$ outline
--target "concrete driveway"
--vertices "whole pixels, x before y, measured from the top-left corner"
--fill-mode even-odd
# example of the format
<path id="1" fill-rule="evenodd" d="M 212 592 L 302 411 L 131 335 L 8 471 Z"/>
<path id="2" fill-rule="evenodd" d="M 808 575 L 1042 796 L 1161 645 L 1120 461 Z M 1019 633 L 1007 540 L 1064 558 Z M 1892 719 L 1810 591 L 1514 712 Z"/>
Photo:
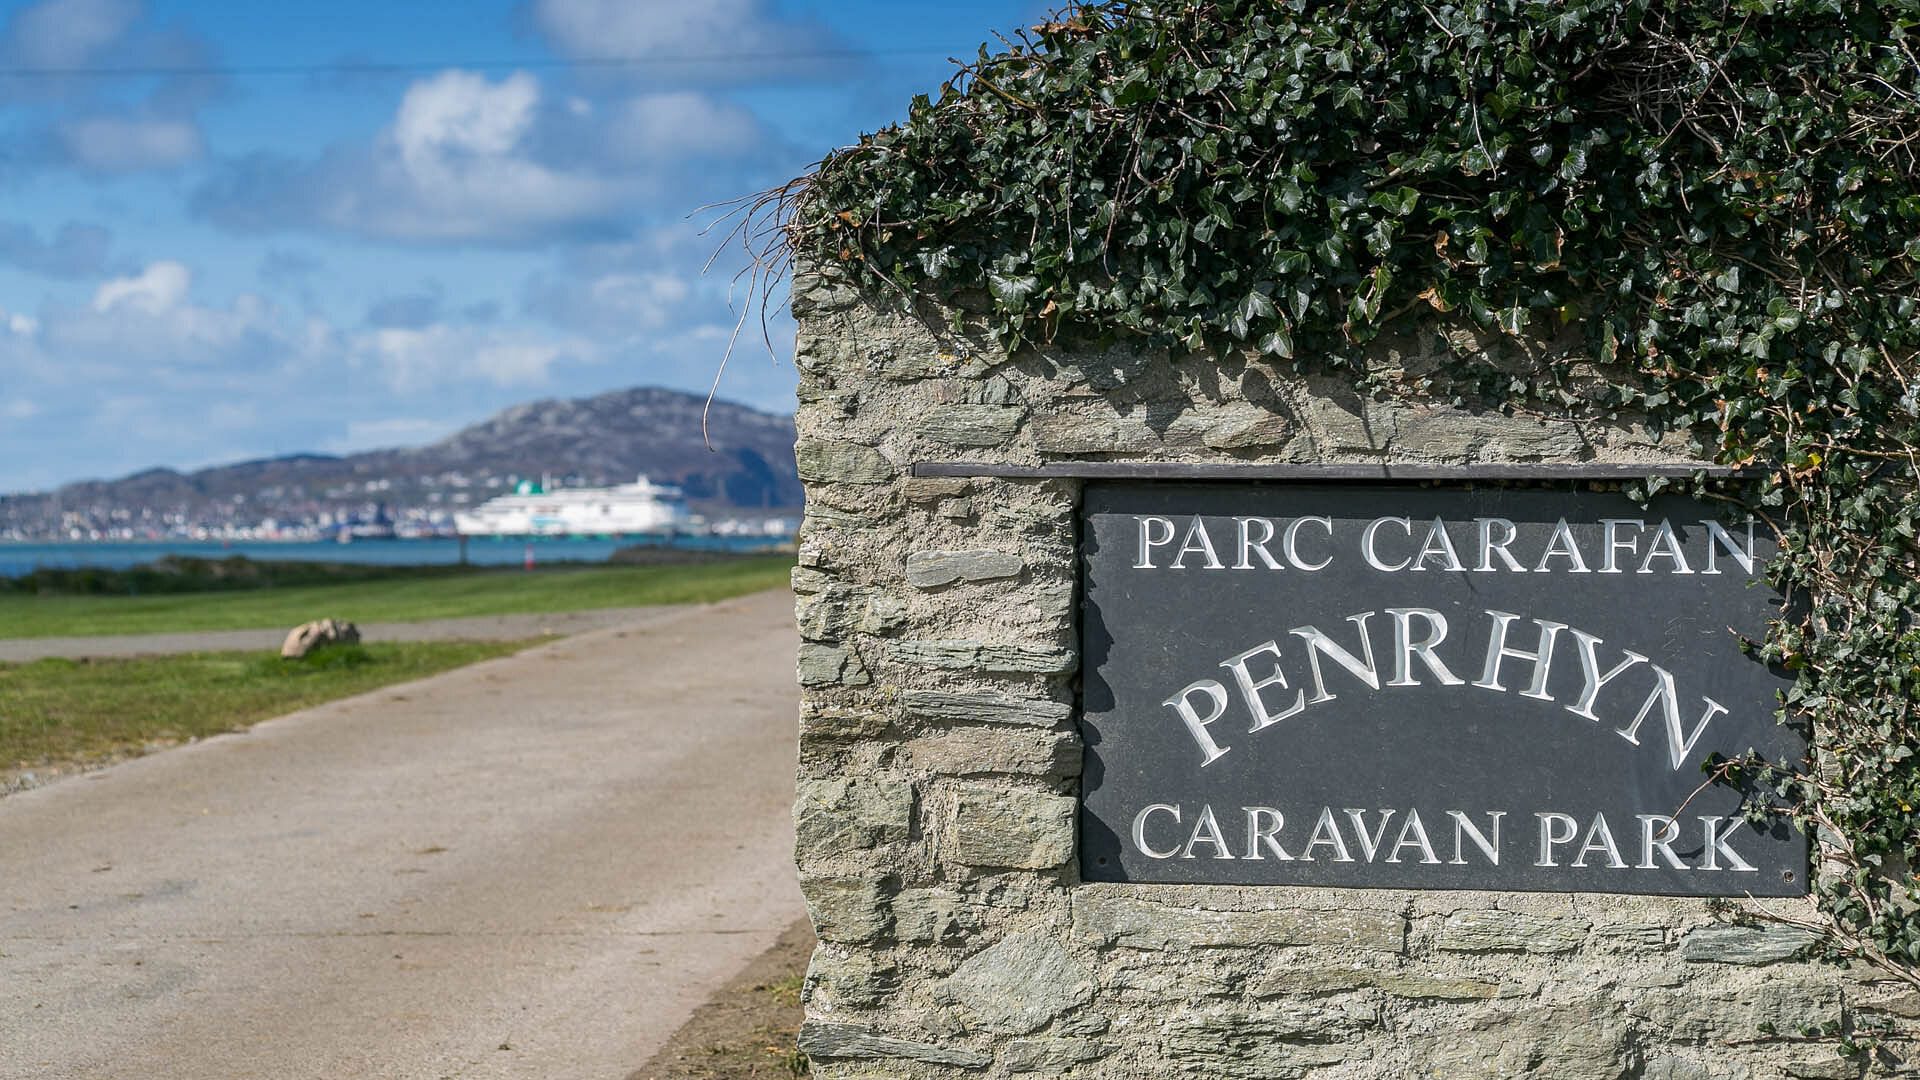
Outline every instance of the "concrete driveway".
<path id="1" fill-rule="evenodd" d="M 0 801 L 0 1078 L 623 1077 L 646 1058 L 698 1005 L 804 912 L 791 863 L 795 708 L 791 596 L 778 591 L 670 613 L 635 626 L 594 631 L 517 655 L 293 715 Z"/>

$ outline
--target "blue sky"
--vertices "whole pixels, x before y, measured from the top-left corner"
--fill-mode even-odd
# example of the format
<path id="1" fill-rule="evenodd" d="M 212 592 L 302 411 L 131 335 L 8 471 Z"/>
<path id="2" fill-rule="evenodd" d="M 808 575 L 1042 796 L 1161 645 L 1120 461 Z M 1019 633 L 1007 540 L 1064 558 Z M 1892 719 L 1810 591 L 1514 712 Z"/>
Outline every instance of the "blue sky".
<path id="1" fill-rule="evenodd" d="M 46 0 L 0 5 L 0 492 L 26 491 L 158 465 L 186 468 L 297 451 L 340 452 L 429 441 L 514 402 L 646 384 L 705 391 L 738 313 L 727 295 L 737 258 L 700 272 L 716 244 L 689 212 L 796 176 L 826 151 L 898 118 L 913 93 L 931 91 L 990 34 L 1034 21 L 1052 5 L 1024 0 L 892 3 L 875 0 L 406 0 Z M 777 360 L 757 342 L 735 351 L 721 394 L 769 409 L 791 409 L 790 330 L 777 323 Z"/>

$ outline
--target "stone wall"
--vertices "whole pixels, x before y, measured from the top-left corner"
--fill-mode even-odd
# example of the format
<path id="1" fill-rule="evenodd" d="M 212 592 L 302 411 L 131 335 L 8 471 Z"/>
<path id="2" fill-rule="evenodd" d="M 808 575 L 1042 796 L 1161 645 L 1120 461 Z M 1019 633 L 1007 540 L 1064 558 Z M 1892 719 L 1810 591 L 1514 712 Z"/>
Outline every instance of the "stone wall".
<path id="1" fill-rule="evenodd" d="M 1004 356 L 982 337 L 948 329 L 955 312 L 910 314 L 817 277 L 798 279 L 799 470 L 809 492 L 795 587 L 803 694 L 797 821 L 800 876 L 821 941 L 808 976 L 803 1044 L 819 1077 L 871 1077 L 1548 1078 L 1567 1080 L 1847 1077 L 1890 1070 L 1841 1056 L 1831 1032 L 1888 1029 L 1892 1054 L 1903 1058 L 1920 1016 L 1920 993 L 1887 978 L 1794 960 L 1803 932 L 1750 919 L 1755 905 L 1623 896 L 1080 883 L 1074 852 L 1081 745 L 1076 726 L 1076 481 L 912 478 L 913 462 L 961 460 L 1025 464 L 1067 460 L 1362 462 L 1685 461 L 1684 444 L 1625 423 L 1592 426 L 1358 397 L 1345 380 L 1304 378 L 1253 362 L 1180 361 L 1128 351 Z M 1382 344 L 1376 383 L 1417 388 L 1445 340 Z M 1774 901 L 1773 911 L 1806 918 L 1806 901 Z M 1537 356 L 1494 357 L 1522 372 Z"/>

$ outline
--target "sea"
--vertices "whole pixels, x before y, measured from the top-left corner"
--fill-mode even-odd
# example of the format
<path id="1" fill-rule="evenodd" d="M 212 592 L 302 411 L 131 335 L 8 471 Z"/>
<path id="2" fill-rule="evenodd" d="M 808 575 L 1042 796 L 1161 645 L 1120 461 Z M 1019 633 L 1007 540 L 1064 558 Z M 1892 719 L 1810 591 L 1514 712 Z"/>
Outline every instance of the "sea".
<path id="1" fill-rule="evenodd" d="M 20 576 L 41 567 L 124 569 L 173 555 L 218 559 L 238 555 L 257 560 L 406 565 L 458 564 L 462 556 L 457 538 L 424 538 L 420 539 L 364 539 L 345 544 L 333 541 L 291 542 L 239 542 L 176 540 L 128 542 L 26 543 L 0 542 L 0 578 Z M 467 541 L 468 562 L 475 565 L 509 565 L 605 562 L 616 549 L 632 546 L 640 541 L 585 538 L 474 538 Z M 669 543 L 675 548 L 745 552 L 769 548 L 780 539 L 762 536 L 675 536 Z"/>

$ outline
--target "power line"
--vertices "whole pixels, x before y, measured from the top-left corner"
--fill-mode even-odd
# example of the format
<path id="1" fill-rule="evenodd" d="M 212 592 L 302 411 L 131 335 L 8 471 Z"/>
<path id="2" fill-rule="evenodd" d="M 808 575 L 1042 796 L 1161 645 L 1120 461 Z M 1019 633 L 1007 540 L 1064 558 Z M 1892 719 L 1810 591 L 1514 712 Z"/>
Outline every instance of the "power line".
<path id="1" fill-rule="evenodd" d="M 221 65 L 0 68 L 0 78 L 152 78 L 206 76 L 239 77 L 338 74 L 414 74 L 455 68 L 481 70 L 534 69 L 624 69 L 654 67 L 681 67 L 710 64 L 857 60 L 888 56 L 954 55 L 954 49 L 926 46 L 869 49 L 842 49 L 799 52 L 692 54 L 614 57 L 437 60 L 433 61 L 343 61 L 309 64 Z"/>

